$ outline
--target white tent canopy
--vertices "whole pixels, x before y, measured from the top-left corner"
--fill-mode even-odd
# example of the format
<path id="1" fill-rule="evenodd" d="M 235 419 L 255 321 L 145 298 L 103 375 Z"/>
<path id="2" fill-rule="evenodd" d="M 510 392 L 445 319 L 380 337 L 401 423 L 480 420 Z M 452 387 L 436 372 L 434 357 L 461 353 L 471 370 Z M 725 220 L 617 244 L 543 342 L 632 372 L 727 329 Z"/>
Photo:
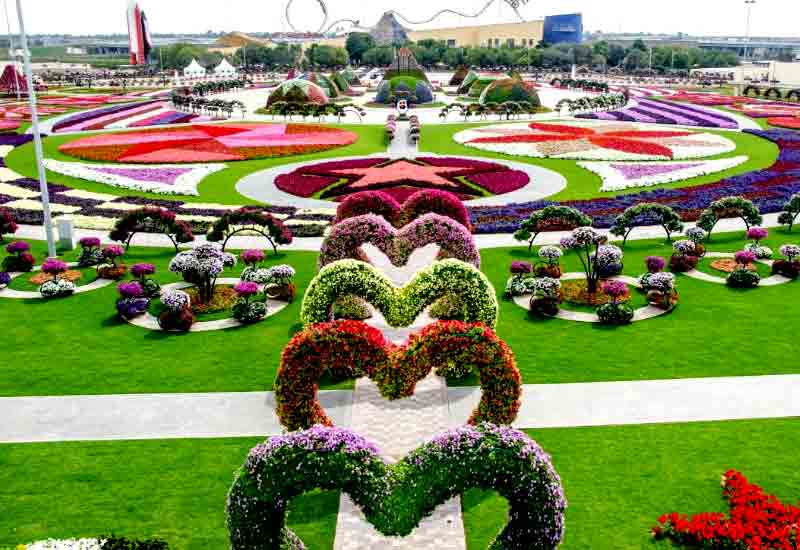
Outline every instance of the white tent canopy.
<path id="1" fill-rule="evenodd" d="M 191 63 L 185 68 L 183 72 L 185 77 L 202 77 L 206 75 L 206 69 L 199 65 L 196 59 L 193 59 Z"/>
<path id="2" fill-rule="evenodd" d="M 236 77 L 237 73 L 236 69 L 224 58 L 223 58 L 219 65 L 214 69 L 215 76 L 222 77 Z"/>

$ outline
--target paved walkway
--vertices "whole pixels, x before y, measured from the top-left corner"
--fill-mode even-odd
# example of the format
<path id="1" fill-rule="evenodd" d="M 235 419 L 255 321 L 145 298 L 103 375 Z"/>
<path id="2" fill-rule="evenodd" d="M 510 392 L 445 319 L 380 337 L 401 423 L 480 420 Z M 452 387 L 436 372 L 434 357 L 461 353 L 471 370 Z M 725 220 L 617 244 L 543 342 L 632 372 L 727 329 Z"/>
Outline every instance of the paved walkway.
<path id="1" fill-rule="evenodd" d="M 143 439 L 246 437 L 281 434 L 281 427 L 275 415 L 275 401 L 273 392 L 29 397 L 0 398 L 0 443 Z M 769 376 L 536 385 L 523 385 L 522 407 L 515 425 L 519 428 L 545 428 L 685 422 L 769 418 L 800 417 L 800 375 Z M 355 423 L 370 436 L 382 437 L 377 428 L 368 428 L 363 420 L 352 415 L 354 392 L 344 390 L 320 391 L 320 401 L 336 425 L 355 427 Z M 447 426 L 463 425 L 479 401 L 480 387 L 452 387 L 447 390 Z M 414 399 L 381 404 L 394 411 L 425 402 L 423 395 L 434 390 L 433 382 L 425 380 Z M 368 390 L 360 381 L 355 393 Z M 388 424 L 397 425 L 398 419 L 393 417 Z M 363 401 L 358 411 L 367 410 Z M 407 443 L 397 444 L 401 450 Z M 395 433 L 405 433 L 402 427 Z"/>

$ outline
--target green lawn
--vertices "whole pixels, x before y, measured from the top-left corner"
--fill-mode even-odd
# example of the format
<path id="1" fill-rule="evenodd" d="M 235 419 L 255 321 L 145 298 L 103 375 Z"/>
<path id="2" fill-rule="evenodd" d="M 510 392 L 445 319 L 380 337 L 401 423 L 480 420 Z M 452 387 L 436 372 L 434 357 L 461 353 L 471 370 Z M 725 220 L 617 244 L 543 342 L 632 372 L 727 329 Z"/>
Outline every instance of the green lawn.
<path id="1" fill-rule="evenodd" d="M 366 155 L 385 151 L 385 139 L 383 127 L 375 125 L 341 125 L 340 128 L 358 133 L 359 138 L 354 144 L 320 153 L 294 156 L 228 163 L 228 168 L 205 178 L 198 187 L 199 196 L 167 196 L 160 194 L 141 192 L 113 187 L 103 184 L 54 173 L 48 171 L 49 182 L 89 191 L 124 196 L 135 196 L 162 199 L 176 198 L 188 202 L 231 204 L 242 205 L 259 203 L 239 194 L 235 188 L 236 183 L 249 174 L 283 164 L 350 156 Z M 13 150 L 5 159 L 6 166 L 26 177 L 37 177 L 36 163 L 32 144 L 27 144 Z M 60 145 L 77 139 L 81 136 L 57 134 L 44 139 L 45 158 L 69 162 L 89 162 L 64 155 L 57 150 Z"/>
<path id="2" fill-rule="evenodd" d="M 282 349 L 300 326 L 299 314 L 301 298 L 316 269 L 315 252 L 287 252 L 276 258 L 269 256 L 269 264 L 288 263 L 297 270 L 298 300 L 283 311 L 254 326 L 215 332 L 180 335 L 152 332 L 120 322 L 114 312 L 115 286 L 55 301 L 0 299 L 0 332 L 7 337 L 6 361 L 0 362 L 0 396 L 271 390 Z M 681 301 L 676 310 L 658 318 L 628 326 L 612 328 L 560 320 L 531 320 L 524 309 L 502 299 L 497 333 L 512 347 L 525 384 L 659 379 L 799 373 L 800 364 L 786 359 L 793 356 L 794 328 L 800 321 L 800 310 L 788 305 L 800 301 L 800 282 L 751 290 L 736 290 L 679 275 L 678 285 Z M 535 260 L 524 245 L 515 248 L 482 250 L 483 269 L 501 297 L 508 275 L 508 267 L 513 260 Z M 630 241 L 627 247 L 624 273 L 636 277 L 644 271 L 644 258 L 649 255 L 668 257 L 672 248 L 660 241 Z M 172 249 L 132 248 L 124 263 L 149 262 L 156 264 L 161 283 L 176 282 L 177 276 L 167 271 Z M 732 252 L 743 248 L 743 233 L 715 235 L 708 250 Z M 800 240 L 775 229 L 765 245 L 777 250 L 782 243 Z M 578 270 L 577 259 L 569 254 L 561 261 L 566 272 Z M 34 242 L 34 250 L 40 260 L 44 255 L 44 243 Z M 454 384 L 477 384 L 477 377 L 472 377 Z M 641 350 L 652 350 L 645 358 Z"/>
<path id="3" fill-rule="evenodd" d="M 568 186 L 560 192 L 547 199 L 550 200 L 577 200 L 601 197 L 610 197 L 641 192 L 642 188 L 631 189 L 623 191 L 599 192 L 603 182 L 598 175 L 577 165 L 576 161 L 556 159 L 540 159 L 528 157 L 506 155 L 464 146 L 454 141 L 451 137 L 457 132 L 481 125 L 445 124 L 424 126 L 421 134 L 420 151 L 451 155 L 482 157 L 519 162 L 540 166 L 558 172 L 568 180 Z M 672 183 L 648 187 L 647 190 L 690 187 L 718 181 L 732 176 L 769 167 L 776 161 L 779 151 L 777 146 L 771 142 L 755 136 L 738 132 L 708 132 L 724 136 L 737 144 L 736 152 L 710 157 L 708 159 L 726 158 L 739 155 L 745 155 L 749 157 L 748 161 L 734 168 L 713 174 Z M 486 124 L 498 124 L 497 120 Z"/>
<path id="4" fill-rule="evenodd" d="M 224 519 L 225 497 L 235 470 L 258 439 L 144 441 L 0 445 L 0 499 L 8 504 L 0 518 L 0 547 L 51 537 L 94 536 L 111 531 L 130 537 L 163 536 L 175 549 L 225 548 L 226 538 Z M 796 450 L 800 444 L 800 419 L 785 419 L 663 425 L 535 430 L 528 431 L 550 454 L 562 479 L 569 504 L 563 550 L 649 550 L 654 548 L 647 532 L 661 513 L 675 511 L 690 513 L 726 510 L 719 484 L 721 473 L 733 467 L 780 498 L 796 503 L 800 481 L 796 467 Z M 332 549 L 338 503 L 336 493 L 317 493 L 292 503 L 289 524 L 313 550 Z M 505 501 L 489 493 L 473 491 L 463 497 L 465 525 L 470 550 L 482 550 L 502 527 L 506 512 Z"/>
<path id="5" fill-rule="evenodd" d="M 226 549 L 225 500 L 236 469 L 242 464 L 250 449 L 262 439 L 243 439 L 138 441 L 12 445 L 0 445 L 0 500 L 5 503 L 4 512 L 0 517 L 0 548 L 47 538 L 93 537 L 112 533 L 123 536 L 145 538 L 156 536 L 167 540 L 174 550 Z M 292 502 L 289 517 L 290 526 L 314 548 L 332 548 L 338 508 L 338 494 L 328 492 L 308 495 Z"/>
<path id="6" fill-rule="evenodd" d="M 669 512 L 696 513 L 710 511 L 727 512 L 728 508 L 721 496 L 720 476 L 729 469 L 738 469 L 753 482 L 786 502 L 797 503 L 799 496 L 800 476 L 796 467 L 796 451 L 800 443 L 800 419 L 781 419 L 704 423 L 540 430 L 526 430 L 550 454 L 563 482 L 569 505 L 566 518 L 566 536 L 560 550 L 650 550 L 675 548 L 666 542 L 655 546 L 648 533 L 660 514 Z M 507 507 L 505 501 L 495 495 L 474 491 L 462 498 L 469 550 L 483 550 L 504 524 Z"/>

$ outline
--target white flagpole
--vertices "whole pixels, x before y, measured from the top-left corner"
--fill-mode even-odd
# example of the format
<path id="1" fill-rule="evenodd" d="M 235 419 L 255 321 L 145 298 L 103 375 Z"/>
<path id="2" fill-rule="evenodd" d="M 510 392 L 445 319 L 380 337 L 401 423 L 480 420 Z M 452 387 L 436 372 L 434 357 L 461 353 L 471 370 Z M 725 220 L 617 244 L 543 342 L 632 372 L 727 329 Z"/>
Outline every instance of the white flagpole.
<path id="1" fill-rule="evenodd" d="M 23 58 L 27 83 L 32 127 L 39 179 L 45 231 L 48 247 L 48 257 L 55 257 L 56 253 L 49 199 L 49 193 L 46 174 L 43 164 L 43 149 L 36 104 L 36 98 L 27 39 L 24 24 L 21 0 L 16 0 L 17 12 L 19 23 L 21 45 L 23 52 Z"/>

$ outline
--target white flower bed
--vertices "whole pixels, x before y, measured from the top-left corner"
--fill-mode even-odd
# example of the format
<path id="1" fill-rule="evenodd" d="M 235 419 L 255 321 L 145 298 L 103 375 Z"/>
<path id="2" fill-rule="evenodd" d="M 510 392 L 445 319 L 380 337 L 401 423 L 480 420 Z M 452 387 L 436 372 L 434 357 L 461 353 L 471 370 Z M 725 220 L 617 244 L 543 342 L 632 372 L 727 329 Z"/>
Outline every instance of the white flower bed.
<path id="1" fill-rule="evenodd" d="M 624 172 L 635 168 L 638 163 L 628 163 L 624 166 L 619 163 L 611 162 L 577 162 L 578 165 L 597 174 L 602 178 L 603 184 L 600 191 L 617 191 L 632 188 L 646 187 L 681 181 L 692 178 L 718 173 L 738 166 L 748 161 L 750 157 L 744 156 L 739 156 L 730 158 L 705 161 L 682 162 L 678 161 L 642 163 L 642 176 L 632 177 Z M 651 169 L 661 167 L 666 170 L 672 167 L 676 169 L 659 173 L 648 173 Z"/>
<path id="2" fill-rule="evenodd" d="M 42 541 L 38 541 L 24 546 L 25 550 L 101 550 L 103 541 L 96 539 L 68 539 L 62 540 L 50 539 Z"/>
<path id="3" fill-rule="evenodd" d="M 227 168 L 226 164 L 173 164 L 169 165 L 91 164 L 72 162 L 63 162 L 45 158 L 44 164 L 47 169 L 56 173 L 90 181 L 101 183 L 116 187 L 160 194 L 199 195 L 197 187 L 200 182 L 209 175 Z M 189 171 L 176 177 L 171 183 L 166 183 L 152 177 L 160 169 L 190 169 Z M 122 175 L 103 172 L 103 169 L 130 171 L 131 175 Z M 138 170 L 140 176 L 132 175 Z"/>

